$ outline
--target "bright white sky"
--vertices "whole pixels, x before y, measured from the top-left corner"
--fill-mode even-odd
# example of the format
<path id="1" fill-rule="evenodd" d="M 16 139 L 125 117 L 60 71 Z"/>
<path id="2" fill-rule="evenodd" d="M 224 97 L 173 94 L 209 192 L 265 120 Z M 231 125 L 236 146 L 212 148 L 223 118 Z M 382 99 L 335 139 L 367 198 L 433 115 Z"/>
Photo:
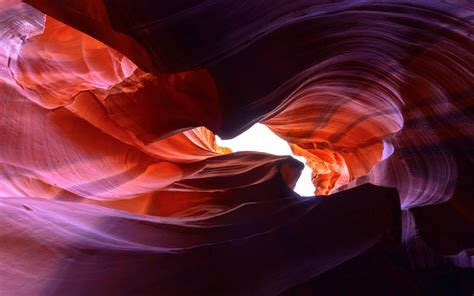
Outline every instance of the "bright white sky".
<path id="1" fill-rule="evenodd" d="M 287 142 L 276 135 L 267 127 L 265 125 L 257 123 L 249 129 L 235 138 L 228 140 L 222 140 L 216 136 L 216 140 L 218 145 L 231 148 L 233 152 L 244 151 L 255 151 L 264 152 L 276 155 L 290 155 L 305 164 L 305 158 L 303 157 L 293 155 L 291 150 Z M 311 181 L 311 170 L 306 164 L 298 181 L 294 190 L 302 196 L 313 196 L 315 188 Z"/>

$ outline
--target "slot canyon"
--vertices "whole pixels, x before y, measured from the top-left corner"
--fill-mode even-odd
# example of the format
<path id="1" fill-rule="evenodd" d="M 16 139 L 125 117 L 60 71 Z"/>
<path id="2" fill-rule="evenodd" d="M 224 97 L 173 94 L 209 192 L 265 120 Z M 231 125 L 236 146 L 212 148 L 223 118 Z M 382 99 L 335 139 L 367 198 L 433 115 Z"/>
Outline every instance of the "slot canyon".
<path id="1" fill-rule="evenodd" d="M 474 295 L 474 3 L 470 0 L 371 1 L 367 0 L 187 0 L 165 1 L 141 0 L 0 0 L 0 295 L 432 295 Z M 219 142 L 236 138 L 257 124 L 265 127 L 287 144 L 293 156 L 254 151 L 235 151 Z M 293 190 L 305 166 L 312 172 L 303 176 L 314 185 L 314 193 L 301 195 Z M 254 141 L 268 141 L 257 136 Z"/>

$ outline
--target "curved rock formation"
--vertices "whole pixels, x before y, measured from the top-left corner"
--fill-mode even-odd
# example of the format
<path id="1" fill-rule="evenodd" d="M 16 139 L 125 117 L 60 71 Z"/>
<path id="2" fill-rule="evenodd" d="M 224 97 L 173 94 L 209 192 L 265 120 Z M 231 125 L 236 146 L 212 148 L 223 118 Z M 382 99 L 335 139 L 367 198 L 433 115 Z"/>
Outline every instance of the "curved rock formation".
<path id="1" fill-rule="evenodd" d="M 472 38 L 474 6 L 467 1 L 224 1 L 106 1 L 10 0 L 0 3 L 0 136 L 0 276 L 2 293 L 20 295 L 210 294 L 349 293 L 344 287 L 355 287 L 351 292 L 385 293 L 389 288 L 400 293 L 422 294 L 431 291 L 471 293 L 474 240 L 473 160 L 474 134 L 474 43 Z M 259 121 L 287 141 L 296 155 L 304 156 L 312 171 L 317 197 L 301 197 L 292 191 L 303 165 L 290 157 L 253 152 L 232 153 L 230 149 L 216 145 L 214 134 L 230 139 Z M 385 285 L 367 287 L 372 278 L 383 280 Z M 367 267 L 371 276 L 351 277 Z M 448 281 L 453 275 L 460 279 L 455 283 Z M 336 285 L 338 278 L 346 285 Z"/>

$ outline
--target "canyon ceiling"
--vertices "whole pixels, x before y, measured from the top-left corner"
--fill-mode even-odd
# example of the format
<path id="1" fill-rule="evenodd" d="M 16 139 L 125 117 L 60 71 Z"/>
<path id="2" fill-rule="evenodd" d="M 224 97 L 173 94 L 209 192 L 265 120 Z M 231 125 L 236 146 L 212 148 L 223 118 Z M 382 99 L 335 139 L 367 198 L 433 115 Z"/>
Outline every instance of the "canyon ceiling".
<path id="1" fill-rule="evenodd" d="M 0 295 L 261 295 L 348 294 L 364 292 L 382 295 L 389 290 L 407 295 L 472 294 L 474 290 L 474 24 L 474 2 L 467 0 L 370 1 L 276 0 L 185 0 L 179 1 L 125 0 L 2 0 L 0 10 Z M 305 157 L 316 189 L 314 197 L 301 197 L 292 190 L 304 165 L 292 157 L 253 152 L 235 152 L 216 144 L 215 136 L 232 139 L 259 121 L 288 143 L 294 154 Z"/>

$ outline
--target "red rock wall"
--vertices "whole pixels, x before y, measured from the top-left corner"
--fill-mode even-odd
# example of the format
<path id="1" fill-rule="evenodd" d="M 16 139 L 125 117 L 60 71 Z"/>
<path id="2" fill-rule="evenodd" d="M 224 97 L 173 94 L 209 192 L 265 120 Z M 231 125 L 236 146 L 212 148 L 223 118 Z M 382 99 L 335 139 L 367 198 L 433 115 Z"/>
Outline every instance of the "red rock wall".
<path id="1" fill-rule="evenodd" d="M 398 267 L 396 275 L 411 283 L 401 287 L 390 281 L 399 293 L 420 292 L 434 286 L 436 281 L 421 285 L 416 271 L 437 268 L 473 268 L 474 202 L 472 198 L 474 119 L 474 83 L 473 5 L 462 1 L 377 2 L 349 1 L 338 3 L 319 1 L 185 1 L 174 3 L 147 1 L 35 1 L 11 1 L 0 3 L 0 137 L 0 247 L 2 292 L 10 295 L 55 294 L 59 295 L 110 294 L 278 294 L 308 282 L 325 291 L 332 281 L 357 271 L 350 261 L 387 271 Z M 303 165 L 292 158 L 253 152 L 234 153 L 215 144 L 214 133 L 226 139 L 237 135 L 256 122 L 262 122 L 288 142 L 295 154 L 304 156 L 313 171 L 316 198 L 302 198 L 292 191 Z M 368 264 L 388 252 L 394 263 Z M 459 281 L 453 287 L 462 292 L 470 290 Z"/>

